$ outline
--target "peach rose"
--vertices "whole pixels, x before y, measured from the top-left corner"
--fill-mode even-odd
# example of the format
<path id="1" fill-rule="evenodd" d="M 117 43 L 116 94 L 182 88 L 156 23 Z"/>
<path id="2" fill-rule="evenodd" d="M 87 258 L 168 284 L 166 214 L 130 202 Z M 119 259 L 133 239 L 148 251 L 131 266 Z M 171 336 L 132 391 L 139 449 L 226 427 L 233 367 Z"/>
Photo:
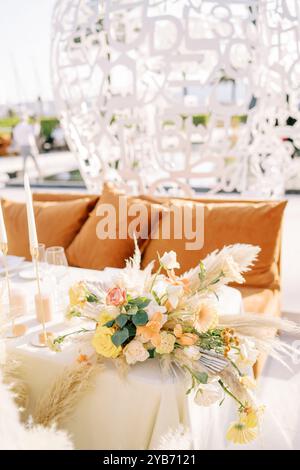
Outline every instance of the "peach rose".
<path id="1" fill-rule="evenodd" d="M 108 305 L 112 305 L 117 307 L 123 305 L 126 301 L 126 293 L 125 289 L 121 289 L 120 287 L 114 287 L 109 290 L 106 297 L 106 302 Z"/>

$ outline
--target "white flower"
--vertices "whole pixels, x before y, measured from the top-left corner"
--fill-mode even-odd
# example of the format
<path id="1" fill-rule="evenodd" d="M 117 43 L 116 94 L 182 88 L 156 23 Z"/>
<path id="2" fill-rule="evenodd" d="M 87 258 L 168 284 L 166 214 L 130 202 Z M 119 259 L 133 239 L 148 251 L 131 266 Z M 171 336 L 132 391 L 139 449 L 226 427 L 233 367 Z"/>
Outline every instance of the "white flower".
<path id="1" fill-rule="evenodd" d="M 156 301 L 152 300 L 151 301 L 145 309 L 148 315 L 148 319 L 151 320 L 156 313 L 160 313 L 164 314 L 166 311 L 166 307 L 164 306 L 160 306 Z M 167 315 L 162 315 L 166 318 L 164 318 L 164 324 L 166 320 L 167 322 Z"/>
<path id="2" fill-rule="evenodd" d="M 176 339 L 174 335 L 171 334 L 166 331 L 162 331 L 160 334 L 160 341 L 161 339 L 159 346 L 156 347 L 156 352 L 160 354 L 169 354 L 173 351 Z"/>
<path id="3" fill-rule="evenodd" d="M 103 311 L 114 319 L 120 314 L 120 310 L 119 308 L 112 305 L 105 305 L 104 309 L 103 310 L 100 314 L 103 312 Z"/>
<path id="4" fill-rule="evenodd" d="M 140 341 L 133 339 L 124 349 L 124 353 L 126 360 L 126 362 L 130 365 L 134 364 L 137 362 L 144 362 L 149 357 L 149 353 L 148 352 Z"/>
<path id="5" fill-rule="evenodd" d="M 244 339 L 240 339 L 240 352 L 238 356 L 235 361 L 237 366 L 243 371 L 244 371 L 248 368 L 253 366 L 255 363 L 257 359 L 258 355 L 258 351 L 255 346 L 255 343 L 247 338 L 242 338 Z"/>
<path id="6" fill-rule="evenodd" d="M 189 346 L 184 348 L 184 352 L 187 357 L 192 360 L 199 360 L 201 355 L 199 347 L 192 345 L 194 346 Z"/>
<path id="7" fill-rule="evenodd" d="M 241 274 L 240 271 L 240 267 L 238 264 L 231 255 L 227 255 L 223 263 L 222 270 L 227 281 L 228 282 L 233 282 L 240 283 L 240 284 L 244 282 L 244 278 Z"/>
<path id="8" fill-rule="evenodd" d="M 173 285 L 166 281 L 165 277 L 158 277 L 158 278 L 154 285 L 153 289 L 158 297 L 159 297 L 164 304 L 168 301 L 170 309 L 175 309 L 179 302 L 179 298 L 183 295 L 184 291 L 183 286 L 179 285 L 180 286 Z"/>
<path id="9" fill-rule="evenodd" d="M 213 404 L 218 401 L 221 401 L 223 398 L 223 392 L 220 386 L 215 382 L 216 383 L 212 382 L 211 383 L 200 385 L 195 395 L 194 400 L 197 405 L 204 406 L 209 406 Z"/>
<path id="10" fill-rule="evenodd" d="M 175 268 L 180 268 L 180 264 L 177 261 L 177 256 L 175 252 L 173 251 L 169 251 L 171 252 L 165 252 L 163 256 L 160 258 L 160 262 L 163 267 L 168 270 L 177 269 Z"/>
<path id="11" fill-rule="evenodd" d="M 184 292 L 184 290 L 182 286 L 167 285 L 167 291 L 166 289 L 167 298 L 168 302 L 172 309 L 174 309 L 177 307 L 180 298 Z"/>
<path id="12" fill-rule="evenodd" d="M 242 385 L 248 389 L 252 390 L 256 388 L 257 385 L 255 379 L 249 376 L 241 376 L 239 380 Z"/>

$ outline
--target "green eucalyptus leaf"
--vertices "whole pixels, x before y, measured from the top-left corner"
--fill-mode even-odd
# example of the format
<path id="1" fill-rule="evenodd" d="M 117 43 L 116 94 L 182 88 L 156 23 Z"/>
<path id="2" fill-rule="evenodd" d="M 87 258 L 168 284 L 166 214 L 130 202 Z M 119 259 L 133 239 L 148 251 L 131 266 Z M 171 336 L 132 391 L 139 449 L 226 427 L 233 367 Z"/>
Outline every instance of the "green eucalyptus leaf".
<path id="1" fill-rule="evenodd" d="M 129 322 L 128 322 L 126 326 L 127 329 L 129 333 L 129 337 L 135 337 L 136 335 L 136 327 L 133 323 Z"/>
<path id="2" fill-rule="evenodd" d="M 115 321 L 116 320 L 111 320 L 107 322 L 103 325 L 106 327 L 112 327 L 114 325 Z"/>
<path id="3" fill-rule="evenodd" d="M 130 305 L 126 306 L 126 313 L 129 315 L 135 315 L 138 311 L 138 306 L 134 305 Z"/>
<path id="4" fill-rule="evenodd" d="M 205 372 L 203 372 L 193 371 L 193 375 L 196 380 L 200 383 L 203 384 L 207 384 L 208 378 L 208 374 Z"/>
<path id="5" fill-rule="evenodd" d="M 148 306 L 151 300 L 146 297 L 139 297 L 132 299 L 127 303 L 132 306 L 132 305 L 136 306 L 140 309 L 142 309 Z"/>
<path id="6" fill-rule="evenodd" d="M 126 324 L 128 320 L 129 316 L 125 314 L 121 314 L 117 317 L 116 317 L 115 321 L 117 325 L 121 328 L 123 328 Z"/>
<path id="7" fill-rule="evenodd" d="M 95 294 L 91 293 L 88 293 L 86 296 L 86 300 L 90 303 L 98 302 L 98 298 Z"/>
<path id="8" fill-rule="evenodd" d="M 129 333 L 127 328 L 126 327 L 119 330 L 113 334 L 111 338 L 114 345 L 118 347 L 119 346 L 121 346 L 129 337 Z"/>
<path id="9" fill-rule="evenodd" d="M 137 299 L 137 304 L 139 308 L 139 309 L 143 309 L 147 307 L 149 304 L 151 300 L 145 297 L 141 297 Z"/>
<path id="10" fill-rule="evenodd" d="M 155 348 L 151 348 L 153 349 L 148 349 L 149 357 L 150 358 L 154 358 L 155 356 Z"/>
<path id="11" fill-rule="evenodd" d="M 139 310 L 133 317 L 132 315 L 132 322 L 133 322 L 135 326 L 141 326 L 145 325 L 148 321 L 148 317 L 147 313 L 143 310 Z"/>

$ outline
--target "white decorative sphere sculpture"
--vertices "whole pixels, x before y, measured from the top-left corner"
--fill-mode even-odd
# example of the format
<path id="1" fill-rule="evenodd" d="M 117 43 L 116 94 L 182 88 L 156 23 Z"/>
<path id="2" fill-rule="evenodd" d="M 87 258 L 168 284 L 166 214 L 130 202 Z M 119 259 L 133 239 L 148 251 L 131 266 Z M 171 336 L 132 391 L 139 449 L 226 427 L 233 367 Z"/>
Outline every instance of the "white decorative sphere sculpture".
<path id="1" fill-rule="evenodd" d="M 287 181 L 295 170 L 296 159 L 292 158 L 300 144 L 299 121 L 300 45 L 299 34 L 300 10 L 297 0 L 106 0 L 101 2 L 92 0 L 58 0 L 54 11 L 52 60 L 55 97 L 69 144 L 77 156 L 83 178 L 90 190 L 99 190 L 105 179 L 113 179 L 135 192 L 177 191 L 189 195 L 201 187 L 215 193 L 222 190 L 264 195 L 281 194 Z"/>

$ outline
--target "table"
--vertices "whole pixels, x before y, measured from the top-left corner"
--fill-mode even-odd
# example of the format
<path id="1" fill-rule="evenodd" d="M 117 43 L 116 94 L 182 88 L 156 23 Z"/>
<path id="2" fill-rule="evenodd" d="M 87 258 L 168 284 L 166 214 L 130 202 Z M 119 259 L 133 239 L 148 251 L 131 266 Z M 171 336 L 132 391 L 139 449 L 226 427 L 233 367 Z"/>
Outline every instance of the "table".
<path id="1" fill-rule="evenodd" d="M 192 446 L 197 449 L 222 448 L 226 447 L 225 432 L 229 422 L 235 418 L 235 407 L 228 398 L 220 408 L 218 404 L 208 408 L 200 407 L 194 404 L 192 396 L 186 394 L 186 384 L 181 380 L 172 376 L 164 376 L 157 361 L 150 361 L 134 365 L 125 380 L 120 377 L 113 364 L 107 361 L 106 366 L 97 376 L 94 388 L 83 396 L 73 413 L 61 425 L 71 434 L 76 449 L 154 449 L 158 447 L 161 437 L 171 430 L 178 429 L 179 425 L 187 426 L 191 432 Z M 23 337 L 8 340 L 7 345 L 9 352 L 21 360 L 24 380 L 29 384 L 30 389 L 29 416 L 34 408 L 35 403 L 54 381 L 57 376 L 62 373 L 65 367 L 73 363 L 79 352 L 85 353 L 90 345 L 82 346 L 77 343 L 66 346 L 60 354 L 47 349 L 34 348 L 30 343 L 31 336 L 42 329 L 31 315 L 25 321 L 29 328 L 28 333 Z M 116 271 L 108 269 L 102 272 L 68 267 L 68 275 L 64 282 L 66 290 L 68 286 L 79 280 L 107 280 Z M 219 296 L 220 307 L 223 314 L 239 313 L 241 309 L 241 296 L 238 290 L 225 286 Z M 49 330 L 59 333 L 73 328 L 74 324 L 65 323 L 61 312 L 47 326 Z M 36 289 L 35 281 L 22 281 L 15 276 L 12 284 L 25 286 L 27 291 L 33 294 Z M 78 320 L 74 323 L 78 326 Z"/>

